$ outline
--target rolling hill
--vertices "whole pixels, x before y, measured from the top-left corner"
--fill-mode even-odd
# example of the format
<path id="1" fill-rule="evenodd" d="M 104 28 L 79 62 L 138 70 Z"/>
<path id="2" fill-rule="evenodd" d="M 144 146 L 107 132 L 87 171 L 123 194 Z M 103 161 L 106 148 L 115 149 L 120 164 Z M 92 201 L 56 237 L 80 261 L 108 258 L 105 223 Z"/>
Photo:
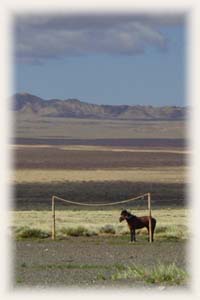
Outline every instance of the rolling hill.
<path id="1" fill-rule="evenodd" d="M 12 96 L 12 110 L 19 113 L 27 114 L 31 114 L 39 116 L 62 118 L 81 118 L 110 119 L 133 120 L 185 120 L 187 112 L 187 107 L 167 106 L 160 107 L 146 106 L 136 105 L 132 106 L 126 105 L 100 105 L 83 102 L 77 99 L 69 99 L 65 100 L 55 99 L 45 100 L 41 98 L 31 94 L 27 93 L 18 93 Z"/>

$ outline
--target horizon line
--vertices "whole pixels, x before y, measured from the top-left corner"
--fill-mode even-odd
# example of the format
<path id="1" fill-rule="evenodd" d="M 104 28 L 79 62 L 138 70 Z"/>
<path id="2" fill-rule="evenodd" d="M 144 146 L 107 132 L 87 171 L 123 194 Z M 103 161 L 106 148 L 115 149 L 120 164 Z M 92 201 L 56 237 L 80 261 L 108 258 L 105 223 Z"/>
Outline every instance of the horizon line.
<path id="1" fill-rule="evenodd" d="M 170 106 L 169 104 L 163 105 L 144 104 L 108 104 L 103 104 L 91 102 L 88 102 L 88 100 L 81 100 L 75 97 L 71 97 L 63 99 L 64 98 L 49 98 L 47 99 L 40 96 L 35 95 L 28 92 L 16 92 L 12 94 L 11 97 L 13 97 L 17 95 L 26 95 L 33 96 L 39 98 L 44 101 L 50 101 L 54 100 L 63 101 L 76 100 L 82 103 L 91 104 L 91 105 L 106 106 L 138 106 L 155 107 L 178 107 L 185 108 L 190 106 L 189 104 L 181 105 L 171 104 Z"/>

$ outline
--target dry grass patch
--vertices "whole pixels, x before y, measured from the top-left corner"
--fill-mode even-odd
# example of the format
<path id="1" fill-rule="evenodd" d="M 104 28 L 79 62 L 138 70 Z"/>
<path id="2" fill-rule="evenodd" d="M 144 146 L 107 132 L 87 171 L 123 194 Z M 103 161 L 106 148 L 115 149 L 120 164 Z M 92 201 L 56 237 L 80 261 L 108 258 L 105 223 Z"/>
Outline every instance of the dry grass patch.
<path id="1" fill-rule="evenodd" d="M 139 169 L 105 170 L 49 170 L 31 169 L 27 169 L 13 170 L 11 174 L 11 181 L 18 183 L 39 183 L 62 182 L 69 181 L 73 182 L 84 181 L 96 181 L 100 182 L 107 181 L 118 181 L 141 182 L 146 182 L 169 183 L 184 183 L 186 179 L 187 168 L 183 167 L 177 167 L 173 168 L 164 167 L 162 168 Z"/>

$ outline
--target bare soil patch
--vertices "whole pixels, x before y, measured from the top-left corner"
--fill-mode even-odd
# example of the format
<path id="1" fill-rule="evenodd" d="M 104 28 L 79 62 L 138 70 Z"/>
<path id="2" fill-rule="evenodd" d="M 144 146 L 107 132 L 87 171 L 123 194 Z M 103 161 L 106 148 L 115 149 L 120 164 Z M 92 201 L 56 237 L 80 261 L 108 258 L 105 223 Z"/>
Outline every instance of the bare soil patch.
<path id="1" fill-rule="evenodd" d="M 185 138 L 161 138 L 163 137 L 157 138 L 140 138 L 142 137 L 136 138 L 120 138 L 119 136 L 115 138 L 97 138 L 97 134 L 96 137 L 90 139 L 84 138 L 78 139 L 72 138 L 66 139 L 68 138 L 60 138 L 56 137 L 52 138 L 30 138 L 17 137 L 13 139 L 12 143 L 20 145 L 44 145 L 42 144 L 51 145 L 90 145 L 97 146 L 130 147 L 159 147 L 163 148 L 178 147 L 185 148 L 187 142 Z"/>
<path id="2" fill-rule="evenodd" d="M 20 169 L 58 169 L 62 170 L 63 169 L 96 169 L 139 168 L 152 168 L 164 166 L 171 167 L 177 167 L 185 165 L 186 161 L 186 156 L 184 153 L 156 152 L 141 152 L 139 149 L 138 152 L 123 151 L 119 152 L 109 151 L 97 151 L 68 150 L 57 148 L 43 148 L 23 147 L 15 150 L 15 168 Z"/>
<path id="3" fill-rule="evenodd" d="M 186 241 L 155 242 L 150 244 L 145 240 L 139 240 L 134 244 L 129 244 L 129 236 L 119 237 L 104 237 L 69 237 L 64 240 L 56 241 L 47 240 L 39 241 L 35 240 L 17 241 L 14 246 L 15 250 L 14 267 L 14 287 L 63 287 L 67 288 L 75 286 L 78 287 L 114 287 L 127 286 L 132 288 L 145 286 L 144 282 L 139 282 L 132 280 L 112 280 L 111 275 L 119 269 L 132 264 L 145 267 L 153 267 L 160 263 L 167 264 L 175 262 L 177 266 L 186 269 Z"/>

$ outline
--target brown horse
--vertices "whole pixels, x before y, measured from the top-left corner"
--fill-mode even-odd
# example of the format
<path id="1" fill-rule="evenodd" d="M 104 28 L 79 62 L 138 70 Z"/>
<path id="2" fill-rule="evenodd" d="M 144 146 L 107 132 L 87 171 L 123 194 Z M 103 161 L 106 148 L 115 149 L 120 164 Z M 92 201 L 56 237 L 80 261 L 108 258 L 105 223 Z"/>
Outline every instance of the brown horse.
<path id="1" fill-rule="evenodd" d="M 119 220 L 121 222 L 124 220 L 126 220 L 130 230 L 131 243 L 136 241 L 135 232 L 136 229 L 140 229 L 146 227 L 149 234 L 149 216 L 146 216 L 138 217 L 132 214 L 126 210 L 122 210 Z M 151 217 L 151 227 L 152 234 L 151 236 L 153 242 L 153 237 L 156 224 L 156 219 Z"/>

